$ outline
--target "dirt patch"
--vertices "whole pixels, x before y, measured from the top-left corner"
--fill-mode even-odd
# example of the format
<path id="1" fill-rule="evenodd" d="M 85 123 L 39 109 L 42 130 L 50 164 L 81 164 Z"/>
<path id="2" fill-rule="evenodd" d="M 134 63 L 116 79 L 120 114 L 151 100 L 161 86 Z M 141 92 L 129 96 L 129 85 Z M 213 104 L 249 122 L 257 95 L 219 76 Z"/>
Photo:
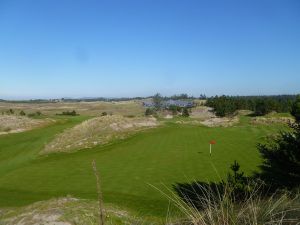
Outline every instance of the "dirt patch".
<path id="1" fill-rule="evenodd" d="M 32 119 L 25 116 L 5 115 L 1 115 L 0 118 L 0 135 L 12 133 L 16 133 L 21 132 L 43 126 L 52 122 L 54 122 L 52 120 L 48 119 Z"/>
<path id="2" fill-rule="evenodd" d="M 54 152 L 69 152 L 81 149 L 90 148 L 99 145 L 108 143 L 116 139 L 122 139 L 127 137 L 130 135 L 142 130 L 152 128 L 158 126 L 159 124 L 155 118 L 151 117 L 147 118 L 143 117 L 137 118 L 125 118 L 127 117 L 112 115 L 114 116 L 106 116 L 98 117 L 85 121 L 78 125 L 70 129 L 65 130 L 64 132 L 56 136 L 54 140 L 47 144 L 41 154 L 46 154 Z"/>

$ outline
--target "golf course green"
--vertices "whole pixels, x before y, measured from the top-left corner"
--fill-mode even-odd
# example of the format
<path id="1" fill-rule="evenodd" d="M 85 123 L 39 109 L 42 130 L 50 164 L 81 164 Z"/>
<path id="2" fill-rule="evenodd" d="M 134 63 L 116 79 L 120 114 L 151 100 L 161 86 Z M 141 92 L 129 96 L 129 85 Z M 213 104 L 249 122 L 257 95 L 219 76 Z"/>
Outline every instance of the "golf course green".
<path id="1" fill-rule="evenodd" d="M 256 144 L 261 141 L 267 135 L 275 132 L 282 128 L 282 125 L 250 125 L 245 117 L 241 118 L 241 123 L 231 127 L 217 127 L 213 128 L 197 125 L 183 125 L 170 122 L 163 126 L 139 133 L 127 139 L 115 142 L 109 145 L 97 147 L 73 153 L 59 153 L 42 156 L 38 154 L 47 142 L 53 139 L 56 134 L 83 121 L 85 117 L 78 116 L 60 120 L 56 123 L 45 127 L 25 132 L 0 136 L 0 207 L 12 207 L 30 204 L 36 201 L 69 195 L 80 198 L 96 199 L 96 185 L 91 163 L 95 159 L 101 178 L 104 199 L 104 203 L 124 207 L 144 215 L 164 216 L 168 206 L 168 200 L 158 191 L 152 185 L 160 189 L 171 188 L 173 183 L 197 180 L 208 181 L 215 181 L 225 177 L 231 163 L 235 160 L 239 162 L 243 171 L 248 174 L 252 173 L 260 163 L 260 159 Z M 209 155 L 209 143 L 212 139 L 217 141 L 212 150 L 212 156 Z"/>

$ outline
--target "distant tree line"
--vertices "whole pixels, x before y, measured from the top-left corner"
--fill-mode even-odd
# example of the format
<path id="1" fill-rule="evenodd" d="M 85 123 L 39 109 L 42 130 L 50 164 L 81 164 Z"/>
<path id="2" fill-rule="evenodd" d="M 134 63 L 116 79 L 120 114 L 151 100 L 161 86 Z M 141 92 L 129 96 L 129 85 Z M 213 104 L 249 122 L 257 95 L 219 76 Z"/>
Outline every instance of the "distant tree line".
<path id="1" fill-rule="evenodd" d="M 148 98 L 153 98 L 155 95 L 151 96 L 143 97 L 124 97 L 114 98 L 100 97 L 74 98 L 70 98 L 50 99 L 40 99 L 20 100 L 8 100 L 0 99 L 0 102 L 15 103 L 46 103 L 67 102 L 89 102 L 102 101 L 106 102 L 123 101 L 138 100 L 142 100 Z M 183 93 L 177 95 L 177 94 L 170 96 L 162 96 L 160 97 L 164 100 L 171 100 L 169 99 L 176 100 L 190 99 L 193 100 L 198 99 L 202 99 L 202 100 L 207 98 L 205 94 L 200 94 L 200 96 L 199 97 L 195 97 L 191 95 L 185 94 L 187 93 Z"/>
<path id="2" fill-rule="evenodd" d="M 267 114 L 273 111 L 280 112 L 290 112 L 293 102 L 296 98 L 296 95 L 289 95 L 267 96 L 227 96 L 224 95 L 212 97 L 207 99 L 206 106 L 212 107 L 215 111 L 216 115 L 222 117 L 234 114 L 238 110 L 250 110 L 254 112 L 254 114 L 259 116 Z"/>

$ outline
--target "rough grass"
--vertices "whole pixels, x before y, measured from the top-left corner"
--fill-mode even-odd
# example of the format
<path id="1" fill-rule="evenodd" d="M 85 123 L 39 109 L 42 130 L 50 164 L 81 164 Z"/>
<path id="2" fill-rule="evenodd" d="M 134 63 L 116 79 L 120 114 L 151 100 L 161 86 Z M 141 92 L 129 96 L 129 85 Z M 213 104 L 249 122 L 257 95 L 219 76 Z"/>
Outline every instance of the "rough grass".
<path id="1" fill-rule="evenodd" d="M 288 124 L 286 123 L 294 122 L 294 119 L 289 117 L 273 117 L 267 116 L 265 117 L 256 117 L 251 119 L 251 123 L 254 124 L 267 124 L 265 125 L 270 124 L 279 123 Z"/>
<path id="2" fill-rule="evenodd" d="M 97 208 L 97 202 L 93 200 L 78 199 L 70 197 L 65 197 L 63 198 L 58 198 L 45 201 L 40 201 L 25 207 L 4 209 L 0 213 L 0 225 L 15 225 L 19 224 L 26 225 L 38 224 L 73 225 L 99 225 L 99 218 Z M 127 210 L 117 208 L 111 205 L 105 205 L 105 224 L 110 225 L 150 224 L 146 221 L 143 221 Z"/>
<path id="3" fill-rule="evenodd" d="M 29 130 L 46 125 L 52 122 L 53 122 L 53 120 L 47 119 L 35 119 L 29 118 L 25 116 L 5 115 L 0 115 L 0 134 L 13 133 L 21 132 L 27 130 Z"/>
<path id="4" fill-rule="evenodd" d="M 167 188 L 167 192 L 157 189 L 166 197 L 181 210 L 184 215 L 178 224 L 197 225 L 257 225 L 261 224 L 268 225 L 298 225 L 300 222 L 300 196 L 299 194 L 284 192 L 273 194 L 271 197 L 263 195 L 261 189 L 261 184 L 252 182 L 248 184 L 251 191 L 243 201 L 239 202 L 236 201 L 233 192 L 233 188 L 229 185 L 225 183 L 224 192 L 219 192 L 211 187 L 198 185 L 197 190 L 201 192 L 201 193 L 189 189 L 189 193 L 182 193 L 182 196 L 184 196 L 185 200 L 181 198 L 171 190 Z M 197 201 L 197 205 L 201 205 L 203 209 L 199 210 L 191 203 Z M 189 196 L 193 196 L 192 200 L 187 197 Z"/>
<path id="5" fill-rule="evenodd" d="M 22 110 L 27 114 L 32 113 L 36 113 L 34 112 L 39 111 L 45 115 L 54 115 L 62 113 L 64 111 L 70 111 L 74 110 L 81 115 L 95 116 L 99 116 L 102 112 L 106 112 L 109 114 L 128 116 L 140 116 L 144 114 L 145 110 L 142 105 L 141 101 L 133 101 L 111 102 L 105 102 L 100 101 L 96 102 L 73 102 L 75 103 L 68 102 L 46 103 L 12 103 L 0 102 L 0 113 L 5 112 L 9 109 L 13 109 L 17 114 Z"/>
<path id="6" fill-rule="evenodd" d="M 274 195 L 270 197 L 264 197 L 260 194 L 259 185 L 252 191 L 244 202 L 238 203 L 234 200 L 231 194 L 232 189 L 228 186 L 223 194 L 219 194 L 206 187 L 198 187 L 204 192 L 198 197 L 198 201 L 202 203 L 204 210 L 198 210 L 181 199 L 171 190 L 164 192 L 161 190 L 156 190 L 162 193 L 163 197 L 170 200 L 169 210 L 163 219 L 147 218 L 139 217 L 134 213 L 127 209 L 121 209 L 110 204 L 106 204 L 103 209 L 104 213 L 104 221 L 106 225 L 190 225 L 256 225 L 260 224 L 271 225 L 295 225 L 299 224 L 300 218 L 300 198 L 299 194 L 290 195 L 289 193 L 283 193 Z M 99 225 L 99 214 L 97 201 L 93 200 L 80 199 L 69 197 L 62 197 L 44 201 L 40 201 L 24 207 L 14 208 L 8 208 L 0 210 L 0 224 L 11 225 L 53 224 L 58 225 Z M 170 206 L 177 207 L 182 213 L 180 215 L 171 210 Z"/>
<path id="7" fill-rule="evenodd" d="M 127 117 L 112 115 L 114 116 L 103 116 L 90 119 L 70 129 L 66 130 L 45 146 L 41 154 L 46 154 L 56 152 L 69 152 L 81 149 L 91 148 L 97 145 L 106 144 L 114 140 L 119 139 L 123 139 L 135 133 L 144 129 L 158 126 L 158 123 L 155 118 L 151 117 L 147 118 L 143 117 L 136 118 L 125 118 Z"/>

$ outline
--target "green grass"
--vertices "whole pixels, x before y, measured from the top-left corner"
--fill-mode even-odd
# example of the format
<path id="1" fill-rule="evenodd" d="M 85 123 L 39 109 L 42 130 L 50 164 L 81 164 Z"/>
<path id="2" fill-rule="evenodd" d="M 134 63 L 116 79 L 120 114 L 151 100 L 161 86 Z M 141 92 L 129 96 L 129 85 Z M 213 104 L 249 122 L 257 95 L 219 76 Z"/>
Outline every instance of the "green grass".
<path id="1" fill-rule="evenodd" d="M 256 169 L 260 162 L 260 158 L 255 145 L 267 134 L 274 132 L 283 127 L 279 125 L 257 126 L 249 126 L 246 117 L 242 118 L 241 123 L 233 127 L 225 128 L 210 128 L 202 126 L 182 125 L 168 123 L 166 126 L 143 132 L 125 140 L 117 142 L 107 146 L 99 146 L 91 149 L 69 154 L 62 153 L 45 156 L 38 156 L 38 152 L 43 148 L 44 144 L 52 139 L 55 134 L 82 121 L 85 117 L 67 117 L 60 123 L 40 129 L 18 134 L 13 134 L 0 137 L 0 207 L 21 206 L 40 200 L 44 200 L 56 197 L 70 195 L 81 198 L 96 199 L 95 179 L 92 170 L 91 163 L 94 158 L 100 171 L 105 203 L 110 203 L 133 210 L 145 216 L 153 216 L 164 217 L 169 203 L 159 192 L 149 185 L 150 184 L 162 189 L 164 184 L 168 187 L 177 182 L 185 182 L 197 179 L 205 181 L 217 180 L 226 175 L 229 165 L 236 159 L 241 165 L 241 169 L 249 174 Z M 209 148 L 208 141 L 214 139 L 218 142 L 213 148 L 213 155 L 209 157 Z"/>

